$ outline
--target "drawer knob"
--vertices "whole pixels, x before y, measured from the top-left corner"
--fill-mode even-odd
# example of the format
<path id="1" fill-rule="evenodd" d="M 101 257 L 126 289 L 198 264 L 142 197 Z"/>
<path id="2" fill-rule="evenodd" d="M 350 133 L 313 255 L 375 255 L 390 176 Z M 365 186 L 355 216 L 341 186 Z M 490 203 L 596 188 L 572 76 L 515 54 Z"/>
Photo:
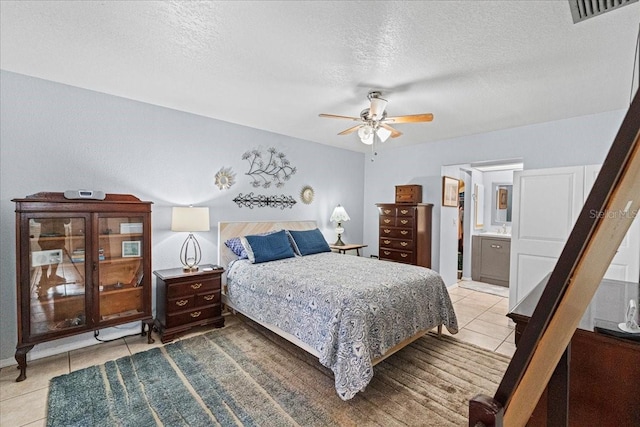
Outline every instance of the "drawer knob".
<path id="1" fill-rule="evenodd" d="M 498 245 L 492 244 L 491 247 L 494 248 L 498 249 L 501 248 L 501 245 Z"/>
<path id="2" fill-rule="evenodd" d="M 401 246 L 402 246 L 406 247 L 408 244 L 408 242 L 400 242 Z"/>
<path id="3" fill-rule="evenodd" d="M 176 305 L 181 307 L 187 304 L 188 302 L 188 300 L 178 300 L 180 301 L 176 301 Z"/>
<path id="4" fill-rule="evenodd" d="M 191 288 L 195 290 L 200 288 L 201 286 L 202 288 L 202 283 L 196 283 L 191 285 Z"/>
<path id="5" fill-rule="evenodd" d="M 400 257 L 406 258 L 408 255 L 409 254 L 403 253 L 399 254 L 402 256 Z"/>
<path id="6" fill-rule="evenodd" d="M 386 255 L 390 255 L 391 252 L 387 251 L 382 252 Z"/>
<path id="7" fill-rule="evenodd" d="M 410 211 L 406 210 L 401 210 L 400 212 L 403 214 L 406 214 Z"/>
<path id="8" fill-rule="evenodd" d="M 191 318 L 196 318 L 200 316 L 201 314 L 201 312 L 199 311 L 190 313 Z"/>
<path id="9" fill-rule="evenodd" d="M 408 220 L 401 220 L 401 222 L 403 225 L 408 223 Z"/>
<path id="10" fill-rule="evenodd" d="M 407 230 L 401 230 L 401 234 L 405 235 L 409 233 L 408 232 Z"/>
<path id="11" fill-rule="evenodd" d="M 383 241 L 385 245 L 386 243 L 387 245 L 391 243 L 391 241 L 389 240 L 385 240 Z"/>
<path id="12" fill-rule="evenodd" d="M 384 229 L 383 232 L 387 234 L 388 234 L 392 231 L 389 229 Z"/>
<path id="13" fill-rule="evenodd" d="M 215 297 L 215 295 L 213 294 L 209 295 L 204 296 L 204 299 L 208 301 L 210 301 L 214 299 Z"/>
<path id="14" fill-rule="evenodd" d="M 383 210 L 384 213 L 387 214 L 391 213 L 391 210 Z"/>
<path id="15" fill-rule="evenodd" d="M 392 221 L 389 219 L 384 219 L 383 221 L 388 224 L 389 223 Z"/>

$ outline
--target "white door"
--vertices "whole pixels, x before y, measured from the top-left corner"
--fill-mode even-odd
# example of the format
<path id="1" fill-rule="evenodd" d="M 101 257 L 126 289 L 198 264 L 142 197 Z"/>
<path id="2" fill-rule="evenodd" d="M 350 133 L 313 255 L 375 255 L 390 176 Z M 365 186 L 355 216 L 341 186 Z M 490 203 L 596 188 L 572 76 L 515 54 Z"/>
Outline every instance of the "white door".
<path id="1" fill-rule="evenodd" d="M 607 271 L 604 278 L 608 279 L 631 282 L 637 282 L 640 277 L 640 221 L 636 219 L 633 222 L 620 246 Z M 597 177 L 601 165 L 585 166 L 585 201 Z M 618 212 L 601 213 L 607 215 L 623 214 Z M 599 213 L 593 213 L 594 215 Z"/>
<path id="2" fill-rule="evenodd" d="M 514 175 L 513 192 L 513 213 L 510 264 L 510 288 L 509 309 L 511 309 L 535 287 L 546 275 L 552 271 L 583 205 L 584 181 L 584 167 L 567 167 L 549 169 L 516 171 Z"/>

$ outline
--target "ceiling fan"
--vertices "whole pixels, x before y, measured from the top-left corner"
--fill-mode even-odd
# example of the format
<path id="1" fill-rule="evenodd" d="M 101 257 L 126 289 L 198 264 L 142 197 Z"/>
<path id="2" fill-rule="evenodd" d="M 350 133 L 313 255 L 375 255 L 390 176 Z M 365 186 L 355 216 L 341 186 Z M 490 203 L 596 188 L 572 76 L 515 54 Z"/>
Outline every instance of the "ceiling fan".
<path id="1" fill-rule="evenodd" d="M 433 114 L 429 113 L 389 117 L 385 109 L 388 101 L 382 98 L 381 92 L 377 91 L 370 91 L 367 96 L 370 102 L 370 107 L 362 110 L 359 117 L 354 117 L 330 114 L 319 114 L 319 117 L 345 119 L 361 122 L 360 123 L 337 134 L 340 135 L 346 135 L 357 131 L 360 138 L 363 143 L 369 145 L 373 144 L 375 134 L 382 142 L 386 141 L 389 137 L 394 138 L 401 136 L 403 133 L 389 125 L 392 124 L 428 122 L 433 121 Z"/>

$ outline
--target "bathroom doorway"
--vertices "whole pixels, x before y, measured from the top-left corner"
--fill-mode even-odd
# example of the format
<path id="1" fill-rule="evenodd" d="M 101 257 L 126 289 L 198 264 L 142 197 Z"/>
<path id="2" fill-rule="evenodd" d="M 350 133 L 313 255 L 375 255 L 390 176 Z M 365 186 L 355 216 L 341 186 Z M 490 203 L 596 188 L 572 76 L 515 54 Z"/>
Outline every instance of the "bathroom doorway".
<path id="1" fill-rule="evenodd" d="M 501 207 L 499 197 L 497 184 L 504 185 L 511 183 L 514 170 L 522 170 L 523 164 L 521 159 L 511 159 L 507 160 L 475 162 L 466 164 L 447 165 L 441 168 L 442 176 L 448 176 L 459 180 L 459 203 L 455 209 L 447 206 L 441 206 L 440 225 L 440 273 L 448 287 L 460 280 L 471 281 L 472 277 L 472 263 L 473 259 L 472 242 L 473 236 L 482 233 L 503 230 L 506 236 L 510 230 L 510 224 L 499 210 L 495 213 L 492 206 Z M 492 194 L 496 189 L 496 196 Z"/>

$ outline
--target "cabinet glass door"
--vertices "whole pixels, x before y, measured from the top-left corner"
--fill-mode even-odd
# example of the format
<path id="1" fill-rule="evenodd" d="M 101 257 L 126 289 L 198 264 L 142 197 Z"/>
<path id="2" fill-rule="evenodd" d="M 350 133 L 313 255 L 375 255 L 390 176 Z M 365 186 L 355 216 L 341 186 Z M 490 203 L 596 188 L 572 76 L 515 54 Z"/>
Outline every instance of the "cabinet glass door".
<path id="1" fill-rule="evenodd" d="M 143 258 L 143 217 L 112 217 L 100 216 L 98 222 L 99 239 L 97 256 L 99 267 L 99 321 L 103 322 L 144 313 L 143 286 L 144 265 Z"/>
<path id="2" fill-rule="evenodd" d="M 85 291 L 85 269 L 84 260 L 86 219 L 82 217 L 55 216 L 55 217 L 29 218 L 29 296 L 31 308 L 30 313 L 30 331 L 33 336 L 86 325 Z"/>

